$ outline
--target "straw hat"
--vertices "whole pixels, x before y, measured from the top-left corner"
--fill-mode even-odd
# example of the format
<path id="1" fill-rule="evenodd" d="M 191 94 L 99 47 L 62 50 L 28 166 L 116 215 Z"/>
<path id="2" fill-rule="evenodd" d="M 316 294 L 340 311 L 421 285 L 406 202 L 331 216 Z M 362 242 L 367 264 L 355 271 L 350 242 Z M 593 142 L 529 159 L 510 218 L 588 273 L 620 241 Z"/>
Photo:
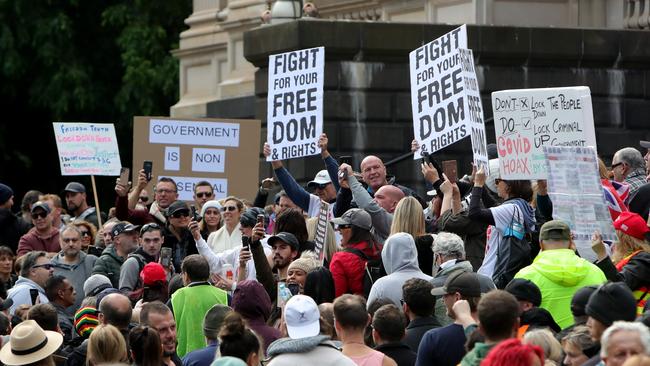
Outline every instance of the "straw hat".
<path id="1" fill-rule="evenodd" d="M 3 364 L 12 366 L 30 364 L 41 360 L 51 355 L 60 347 L 63 342 L 63 338 L 61 334 L 53 331 L 45 331 L 33 320 L 26 320 L 18 325 L 12 330 L 9 343 L 5 344 L 0 351 L 0 360 Z"/>

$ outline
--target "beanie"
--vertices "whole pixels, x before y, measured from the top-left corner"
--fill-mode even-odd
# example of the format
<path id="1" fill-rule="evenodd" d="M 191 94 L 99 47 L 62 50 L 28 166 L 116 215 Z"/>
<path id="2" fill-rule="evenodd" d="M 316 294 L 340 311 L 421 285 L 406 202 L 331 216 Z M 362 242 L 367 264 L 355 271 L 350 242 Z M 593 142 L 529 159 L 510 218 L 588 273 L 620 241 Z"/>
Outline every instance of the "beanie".
<path id="1" fill-rule="evenodd" d="M 307 274 L 321 266 L 320 263 L 315 253 L 311 251 L 304 251 L 299 258 L 293 261 L 289 264 L 288 271 L 295 269 L 299 269 L 303 271 Z"/>
<path id="2" fill-rule="evenodd" d="M 7 202 L 14 194 L 13 190 L 8 186 L 4 184 L 0 183 L 0 204 L 3 204 Z"/>
<path id="3" fill-rule="evenodd" d="M 576 291 L 572 298 L 571 303 L 571 313 L 575 316 L 585 316 L 586 314 L 585 309 L 590 296 L 597 290 L 597 286 L 586 286 Z"/>
<path id="4" fill-rule="evenodd" d="M 74 324 L 77 334 L 84 338 L 88 338 L 94 329 L 99 324 L 98 317 L 98 313 L 96 308 L 91 306 L 87 306 L 81 308 L 77 310 L 74 316 Z"/>
<path id="5" fill-rule="evenodd" d="M 511 281 L 507 285 L 504 290 L 515 296 L 518 301 L 527 301 L 532 302 L 533 306 L 538 307 L 541 305 L 542 297 L 541 291 L 537 285 L 531 281 L 527 279 L 521 278 L 516 278 Z"/>
<path id="6" fill-rule="evenodd" d="M 586 314 L 602 323 L 608 327 L 615 321 L 621 320 L 631 322 L 635 320 L 636 314 L 636 301 L 631 290 L 625 284 L 618 282 L 610 282 L 600 286 L 589 298 L 586 308 Z"/>
<path id="7" fill-rule="evenodd" d="M 87 279 L 84 283 L 83 288 L 85 297 L 96 296 L 98 293 L 107 288 L 111 288 L 112 286 L 110 279 L 104 275 L 100 274 L 94 274 Z"/>
<path id="8" fill-rule="evenodd" d="M 241 215 L 240 218 L 240 222 L 241 226 L 248 227 L 253 227 L 256 225 L 257 221 L 257 215 L 261 214 L 265 216 L 265 213 L 263 209 L 256 207 L 252 207 L 254 208 L 249 208 L 244 211 Z"/>

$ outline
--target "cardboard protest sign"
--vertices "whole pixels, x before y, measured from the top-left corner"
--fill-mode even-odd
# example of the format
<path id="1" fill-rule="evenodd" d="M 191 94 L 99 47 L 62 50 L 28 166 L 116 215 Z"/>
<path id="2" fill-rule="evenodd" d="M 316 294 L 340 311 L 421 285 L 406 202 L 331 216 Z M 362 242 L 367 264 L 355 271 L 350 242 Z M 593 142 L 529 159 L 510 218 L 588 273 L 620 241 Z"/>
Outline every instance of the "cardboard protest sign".
<path id="1" fill-rule="evenodd" d="M 186 119 L 180 120 L 163 117 L 134 117 L 133 180 L 137 177 L 137 173 L 145 160 L 153 161 L 153 177 L 151 187 L 162 177 L 169 177 L 176 181 L 180 200 L 192 200 L 194 186 L 201 181 L 209 181 L 214 189 L 216 199 L 224 198 L 230 195 L 241 197 L 253 197 L 258 187 L 259 148 L 261 123 L 257 120 L 205 119 Z"/>
<path id="2" fill-rule="evenodd" d="M 467 35 L 466 26 L 464 25 L 409 53 L 410 65 L 411 93 L 414 136 L 419 143 L 420 149 L 414 153 L 414 159 L 420 159 L 423 153 L 432 153 L 442 149 L 468 136 L 469 132 L 467 124 L 469 117 L 467 110 L 467 96 L 465 92 L 463 76 L 464 72 L 459 49 L 467 49 Z"/>
<path id="3" fill-rule="evenodd" d="M 267 141 L 271 148 L 271 153 L 266 161 L 272 161 L 304 157 L 320 153 L 317 142 L 323 128 L 323 90 L 324 68 L 324 47 L 305 49 L 269 56 L 268 94 L 267 105 Z"/>
<path id="4" fill-rule="evenodd" d="M 486 136 L 484 120 L 483 110 L 479 87 L 475 72 L 473 54 L 471 50 L 467 49 L 459 49 L 460 58 L 463 71 L 463 77 L 467 108 L 466 113 L 469 118 L 468 123 L 471 138 L 473 157 L 473 162 L 477 170 L 482 167 L 486 174 L 489 175 L 489 171 Z"/>
<path id="5" fill-rule="evenodd" d="M 602 234 L 603 240 L 616 241 L 616 235 L 607 203 L 604 197 L 598 169 L 598 160 L 595 149 L 587 147 L 544 146 L 543 151 L 545 155 L 546 169 L 548 173 L 548 193 L 553 204 L 553 219 L 563 220 L 570 225 L 578 251 L 582 257 L 591 260 L 596 260 L 595 254 L 591 249 L 591 235 L 597 230 Z"/>
<path id="6" fill-rule="evenodd" d="M 491 93 L 494 116 L 494 122 L 500 167 L 501 179 L 545 179 L 547 175 L 543 146 L 557 146 L 596 147 L 596 142 L 590 91 L 588 87 L 575 87 L 508 90 Z"/>
<path id="7" fill-rule="evenodd" d="M 62 175 L 97 175 L 116 176 L 120 174 L 121 165 L 114 124 L 54 122 L 53 125 Z"/>
<path id="8" fill-rule="evenodd" d="M 321 201 L 316 227 L 316 231 L 314 239 L 315 247 L 315 251 L 318 256 L 320 262 L 323 263 L 325 251 L 324 249 L 329 221 L 330 206 L 328 202 Z"/>

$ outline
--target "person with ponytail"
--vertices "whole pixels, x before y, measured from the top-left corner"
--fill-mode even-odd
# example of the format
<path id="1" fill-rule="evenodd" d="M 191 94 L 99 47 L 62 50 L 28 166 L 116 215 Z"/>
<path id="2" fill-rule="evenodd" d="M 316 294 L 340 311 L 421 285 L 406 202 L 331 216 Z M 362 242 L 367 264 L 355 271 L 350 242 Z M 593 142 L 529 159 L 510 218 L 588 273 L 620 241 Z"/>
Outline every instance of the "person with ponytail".
<path id="1" fill-rule="evenodd" d="M 236 312 L 232 312 L 226 316 L 223 322 L 221 330 L 219 333 L 219 340 L 220 340 L 218 357 L 232 356 L 241 359 L 249 366 L 258 366 L 263 353 L 261 349 L 261 343 L 257 336 L 247 326 L 242 316 Z"/>
<path id="2" fill-rule="evenodd" d="M 162 364 L 162 346 L 159 334 L 155 329 L 145 325 L 141 325 L 132 329 L 129 334 L 129 344 L 131 348 L 131 357 L 133 360 L 132 366 L 158 366 Z"/>

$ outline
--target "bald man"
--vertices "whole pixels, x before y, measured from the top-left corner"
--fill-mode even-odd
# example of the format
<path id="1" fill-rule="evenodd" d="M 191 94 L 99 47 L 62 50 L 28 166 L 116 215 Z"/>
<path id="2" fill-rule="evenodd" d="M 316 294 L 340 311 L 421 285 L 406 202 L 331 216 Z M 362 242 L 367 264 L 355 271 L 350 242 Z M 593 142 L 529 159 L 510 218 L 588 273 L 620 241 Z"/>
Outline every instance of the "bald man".
<path id="1" fill-rule="evenodd" d="M 356 178 L 353 174 L 352 169 L 348 164 L 342 164 L 339 171 L 347 171 L 347 179 L 340 178 L 342 187 L 348 186 L 351 191 L 353 199 L 359 208 L 363 209 L 369 213 L 371 217 L 373 226 L 372 230 L 377 240 L 383 243 L 386 238 L 390 235 L 390 229 L 393 217 L 392 215 L 398 203 L 405 195 L 399 188 L 391 185 L 384 185 L 378 188 L 373 199 L 370 194 Z"/>
<path id="2" fill-rule="evenodd" d="M 379 189 L 384 186 L 389 185 L 396 187 L 402 191 L 405 196 L 413 196 L 425 207 L 424 201 L 415 193 L 415 191 L 409 188 L 395 183 L 395 177 L 387 177 L 386 168 L 381 159 L 373 155 L 369 155 L 363 159 L 360 165 L 362 179 L 368 186 L 368 193 L 372 196 L 376 195 Z"/>

